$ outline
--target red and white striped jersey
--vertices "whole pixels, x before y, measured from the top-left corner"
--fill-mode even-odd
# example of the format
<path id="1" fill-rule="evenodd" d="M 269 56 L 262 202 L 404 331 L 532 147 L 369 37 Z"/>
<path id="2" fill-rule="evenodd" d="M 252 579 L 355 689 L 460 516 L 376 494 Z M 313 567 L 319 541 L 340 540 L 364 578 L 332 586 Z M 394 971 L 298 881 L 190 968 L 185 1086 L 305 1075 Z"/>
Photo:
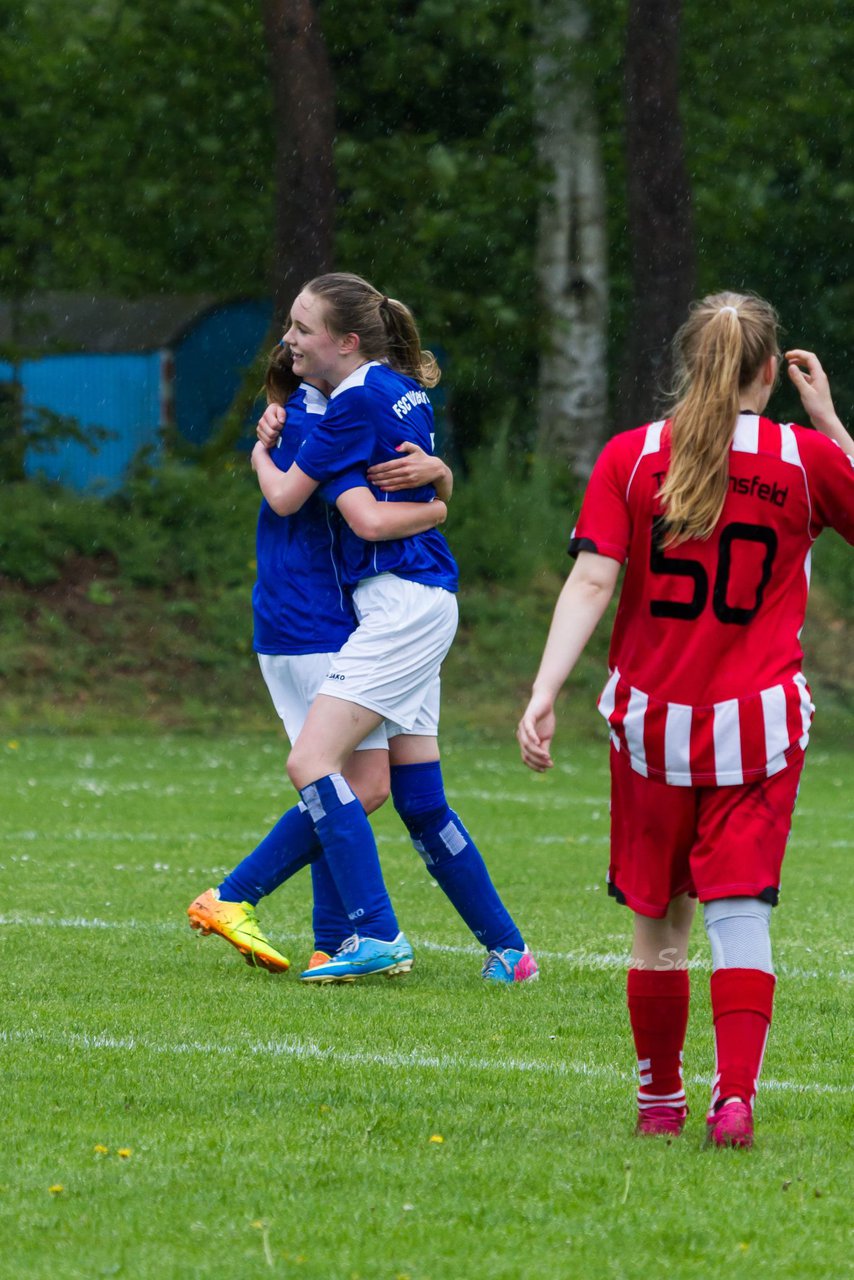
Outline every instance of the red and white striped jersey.
<path id="1" fill-rule="evenodd" d="M 806 746 L 813 708 L 801 667 L 800 633 L 806 610 L 812 544 L 823 528 L 832 527 L 854 544 L 854 462 L 838 446 L 816 431 L 746 413 L 739 416 L 730 453 L 729 487 L 722 514 L 711 537 L 664 548 L 660 528 L 662 508 L 657 496 L 669 466 L 669 423 L 661 421 L 615 436 L 604 449 L 594 469 L 570 543 L 570 552 L 591 551 L 627 563 L 608 657 L 611 676 L 598 702 L 617 748 L 628 750 L 634 768 L 644 775 L 676 785 L 736 785 L 782 770 L 790 753 Z"/>

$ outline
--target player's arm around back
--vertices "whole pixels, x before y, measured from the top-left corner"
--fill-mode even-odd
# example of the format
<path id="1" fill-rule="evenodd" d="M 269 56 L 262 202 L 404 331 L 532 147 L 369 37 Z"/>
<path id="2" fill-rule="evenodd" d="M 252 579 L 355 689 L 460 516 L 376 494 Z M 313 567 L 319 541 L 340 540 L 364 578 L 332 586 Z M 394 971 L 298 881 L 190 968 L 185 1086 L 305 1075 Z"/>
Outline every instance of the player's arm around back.
<path id="1" fill-rule="evenodd" d="M 428 502 L 378 502 L 369 488 L 365 486 L 356 486 L 340 494 L 336 499 L 336 504 L 343 517 L 356 535 L 366 541 L 380 541 L 410 537 L 434 528 L 443 523 L 447 515 L 447 507 L 444 502 L 438 499 Z"/>
<path id="2" fill-rule="evenodd" d="M 259 441 L 253 448 L 251 460 L 262 494 L 272 509 L 280 516 L 290 515 L 299 510 L 318 487 L 318 483 L 294 464 L 284 473 L 274 463 L 266 446 Z"/>
<path id="3" fill-rule="evenodd" d="M 287 416 L 287 412 L 283 406 L 275 402 L 270 402 L 258 422 L 256 429 L 257 438 L 268 450 L 276 446 Z"/>
<path id="4" fill-rule="evenodd" d="M 581 551 L 559 597 L 530 700 L 517 729 L 523 762 L 535 771 L 541 772 L 553 766 L 550 748 L 555 729 L 555 700 L 603 615 L 614 593 L 621 566 L 617 560 L 591 552 Z"/>
<path id="5" fill-rule="evenodd" d="M 369 467 L 367 474 L 367 479 L 384 493 L 419 487 L 430 484 L 435 488 L 437 496 L 446 504 L 450 501 L 453 489 L 453 472 L 438 456 L 426 452 L 414 442 L 404 441 L 396 449 L 405 456 Z"/>

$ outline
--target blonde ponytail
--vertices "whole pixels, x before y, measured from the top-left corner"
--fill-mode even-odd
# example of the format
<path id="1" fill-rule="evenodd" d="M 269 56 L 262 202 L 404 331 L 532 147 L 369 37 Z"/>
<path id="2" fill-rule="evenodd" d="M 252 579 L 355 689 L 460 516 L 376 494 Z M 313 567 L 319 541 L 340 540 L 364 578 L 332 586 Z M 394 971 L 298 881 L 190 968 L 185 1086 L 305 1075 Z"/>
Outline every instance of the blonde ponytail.
<path id="1" fill-rule="evenodd" d="M 441 374 L 438 364 L 432 352 L 422 349 L 418 330 L 412 313 L 402 302 L 393 298 L 384 298 L 380 308 L 380 313 L 385 325 L 387 340 L 387 361 L 391 367 L 411 377 L 427 388 L 434 387 L 439 382 Z"/>
<path id="2" fill-rule="evenodd" d="M 659 494 L 665 514 L 665 545 L 673 545 L 692 538 L 708 538 L 718 523 L 727 493 L 730 448 L 739 411 L 741 391 L 753 381 L 765 360 L 776 352 L 778 317 L 770 305 L 759 297 L 726 292 L 706 297 L 693 305 L 688 319 L 675 336 L 674 350 L 677 372 L 676 401 L 670 421 L 671 458 L 667 474 Z"/>

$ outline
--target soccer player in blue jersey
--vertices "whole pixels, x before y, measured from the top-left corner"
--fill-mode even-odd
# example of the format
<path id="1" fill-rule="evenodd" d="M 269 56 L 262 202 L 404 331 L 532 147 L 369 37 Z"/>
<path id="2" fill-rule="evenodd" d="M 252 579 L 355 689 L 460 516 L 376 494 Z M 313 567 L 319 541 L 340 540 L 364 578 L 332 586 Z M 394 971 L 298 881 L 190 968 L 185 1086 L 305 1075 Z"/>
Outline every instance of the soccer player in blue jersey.
<path id="1" fill-rule="evenodd" d="M 295 514 L 281 518 L 263 501 L 259 515 L 256 544 L 257 579 L 253 593 L 254 645 L 268 690 L 292 742 L 296 739 L 310 704 L 327 671 L 331 655 L 341 647 L 356 625 L 351 600 L 341 581 L 339 566 L 339 519 L 335 509 L 314 496 Z M 262 843 L 229 874 L 218 888 L 205 891 L 187 909 L 192 927 L 222 936 L 234 945 L 249 962 L 274 972 L 287 970 L 289 962 L 262 933 L 255 914 L 256 903 L 302 865 L 310 861 L 315 899 L 314 930 L 318 950 L 308 965 L 327 960 L 350 931 L 347 915 L 303 804 L 286 812 Z M 327 409 L 327 384 L 300 380 L 291 369 L 289 350 L 280 348 L 271 359 L 267 379 L 268 399 L 287 406 L 285 423 L 271 456 L 276 467 L 287 471 L 303 439 Z M 346 513 L 365 536 L 405 535 L 443 520 L 446 509 L 442 502 L 381 504 L 363 486 L 341 501 Z M 366 737 L 349 761 L 344 774 L 368 813 L 383 804 L 389 793 L 387 738 L 382 726 Z M 423 456 L 410 458 L 407 468 L 427 482 L 450 475 L 439 459 Z"/>
<path id="2" fill-rule="evenodd" d="M 334 659 L 289 757 L 288 771 L 307 809 L 355 931 L 329 962 L 303 972 L 304 981 L 347 981 L 368 973 L 410 966 L 413 952 L 402 935 L 382 884 L 374 839 L 364 809 L 341 774 L 354 748 L 384 722 L 389 738 L 393 803 L 432 874 L 488 951 L 483 977 L 505 983 L 535 978 L 538 967 L 494 888 L 479 851 L 445 796 L 438 751 L 439 668 L 455 634 L 457 569 L 449 549 L 435 528 L 384 542 L 369 542 L 358 525 L 342 529 L 343 582 L 352 590 L 358 625 Z M 332 387 L 328 412 L 301 445 L 289 470 L 281 471 L 263 442 L 255 447 L 253 461 L 264 497 L 280 516 L 297 512 L 319 487 L 323 497 L 345 509 L 358 489 L 370 489 L 366 469 L 393 461 L 404 438 L 432 453 L 433 416 L 425 388 L 436 384 L 439 373 L 432 355 L 422 350 L 411 312 L 358 277 L 337 272 L 311 281 L 294 302 L 286 338 L 292 350 L 295 373 L 328 383 Z M 431 498 L 431 488 L 380 490 L 386 504 Z"/>

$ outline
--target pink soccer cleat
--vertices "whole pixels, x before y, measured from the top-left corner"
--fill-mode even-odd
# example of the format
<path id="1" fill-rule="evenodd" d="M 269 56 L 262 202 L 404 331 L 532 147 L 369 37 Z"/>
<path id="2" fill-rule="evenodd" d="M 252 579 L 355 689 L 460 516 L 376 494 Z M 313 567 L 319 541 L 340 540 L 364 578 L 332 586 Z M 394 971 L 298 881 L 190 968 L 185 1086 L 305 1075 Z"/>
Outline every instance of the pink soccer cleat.
<path id="1" fill-rule="evenodd" d="M 645 1136 L 677 1136 L 682 1133 L 688 1112 L 687 1107 L 680 1107 L 664 1105 L 654 1105 L 639 1110 L 635 1134 Z"/>
<path id="2" fill-rule="evenodd" d="M 740 1099 L 734 1099 L 721 1107 L 707 1121 L 707 1142 L 718 1147 L 727 1147 L 750 1148 L 753 1144 L 753 1119 L 751 1107 Z"/>

